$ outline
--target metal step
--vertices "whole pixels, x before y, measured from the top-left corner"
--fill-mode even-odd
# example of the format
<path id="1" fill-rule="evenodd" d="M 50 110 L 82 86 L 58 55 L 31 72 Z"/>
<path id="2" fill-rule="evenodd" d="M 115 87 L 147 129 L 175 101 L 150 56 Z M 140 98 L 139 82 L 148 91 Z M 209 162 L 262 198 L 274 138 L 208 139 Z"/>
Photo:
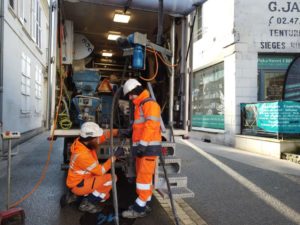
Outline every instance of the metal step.
<path id="1" fill-rule="evenodd" d="M 163 155 L 171 156 L 175 156 L 176 143 L 174 142 L 168 142 L 164 141 L 163 143 L 162 141 L 162 149 Z"/>
<path id="2" fill-rule="evenodd" d="M 169 182 L 171 187 L 187 187 L 187 178 L 186 176 L 182 176 L 179 174 L 171 174 L 169 175 L 168 176 Z M 159 175 L 156 181 L 155 182 L 155 188 L 158 189 L 167 189 L 167 183 L 164 175 Z"/>
<path id="3" fill-rule="evenodd" d="M 171 163 L 178 162 L 181 166 L 181 158 L 174 156 L 164 156 L 164 158 L 165 164 L 169 164 Z M 160 159 L 159 158 L 159 163 L 161 163 Z"/>
<path id="4" fill-rule="evenodd" d="M 166 170 L 168 174 L 177 174 L 181 172 L 181 158 L 170 156 L 166 156 L 165 158 L 164 156 L 165 166 Z M 164 173 L 162 165 L 162 163 L 159 159 L 158 168 L 158 172 L 159 174 L 163 174 Z"/>
<path id="5" fill-rule="evenodd" d="M 169 147 L 176 148 L 176 143 L 175 142 L 171 142 L 163 141 L 162 143 L 162 147 Z"/>
<path id="6" fill-rule="evenodd" d="M 173 199 L 182 198 L 193 198 L 195 196 L 194 192 L 189 189 L 186 187 L 171 187 L 171 191 L 172 193 Z M 157 189 L 158 193 L 165 199 L 169 198 L 168 191 L 167 187 L 166 189 Z"/>

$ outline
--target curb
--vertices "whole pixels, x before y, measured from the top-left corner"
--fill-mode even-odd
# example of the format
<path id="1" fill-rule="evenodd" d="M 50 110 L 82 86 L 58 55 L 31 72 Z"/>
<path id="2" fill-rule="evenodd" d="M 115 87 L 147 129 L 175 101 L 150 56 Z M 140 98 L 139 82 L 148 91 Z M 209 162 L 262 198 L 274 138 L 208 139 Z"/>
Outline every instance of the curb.
<path id="1" fill-rule="evenodd" d="M 185 225 L 208 225 L 187 203 L 182 199 L 180 198 L 174 200 L 174 204 L 176 209 L 177 214 L 180 224 Z M 160 194 L 156 191 L 152 192 L 156 198 L 161 205 L 162 207 L 175 224 L 175 222 L 171 206 L 170 201 L 169 199 L 163 199 Z"/>

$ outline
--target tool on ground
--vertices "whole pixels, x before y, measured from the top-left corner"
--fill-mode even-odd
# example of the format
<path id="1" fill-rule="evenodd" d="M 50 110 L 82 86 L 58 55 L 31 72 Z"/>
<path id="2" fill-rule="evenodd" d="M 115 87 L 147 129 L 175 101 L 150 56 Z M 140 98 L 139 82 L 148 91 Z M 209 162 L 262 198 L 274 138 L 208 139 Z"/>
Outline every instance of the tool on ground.
<path id="1" fill-rule="evenodd" d="M 12 147 L 12 139 L 18 139 L 21 137 L 20 132 L 18 132 L 6 131 L 2 133 L 2 139 L 4 140 L 8 140 L 7 171 L 7 198 L 6 211 L 0 211 L 0 225 L 7 225 L 11 224 L 18 225 L 24 225 L 25 223 L 25 213 L 23 209 L 18 207 L 19 208 L 10 208 L 10 202 L 11 182 L 11 159 L 12 153 L 11 155 Z"/>

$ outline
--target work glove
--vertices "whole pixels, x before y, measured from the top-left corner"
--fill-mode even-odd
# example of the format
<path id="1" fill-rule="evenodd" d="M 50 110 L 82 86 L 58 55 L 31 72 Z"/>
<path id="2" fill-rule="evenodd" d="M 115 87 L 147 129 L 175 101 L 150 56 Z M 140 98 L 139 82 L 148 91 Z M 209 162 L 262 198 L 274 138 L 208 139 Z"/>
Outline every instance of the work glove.
<path id="1" fill-rule="evenodd" d="M 128 129 L 121 129 L 123 130 L 119 129 L 119 137 L 124 138 L 131 138 L 132 136 L 132 129 L 130 128 Z"/>
<path id="2" fill-rule="evenodd" d="M 117 158 L 122 157 L 120 156 L 124 156 L 125 152 L 124 153 L 124 148 L 119 146 L 120 147 L 116 147 L 118 148 L 114 151 L 113 155 Z"/>
<path id="3" fill-rule="evenodd" d="M 137 146 L 137 148 L 136 153 L 138 157 L 140 157 L 144 156 L 144 154 L 146 150 L 146 146 L 144 146 L 140 144 Z"/>

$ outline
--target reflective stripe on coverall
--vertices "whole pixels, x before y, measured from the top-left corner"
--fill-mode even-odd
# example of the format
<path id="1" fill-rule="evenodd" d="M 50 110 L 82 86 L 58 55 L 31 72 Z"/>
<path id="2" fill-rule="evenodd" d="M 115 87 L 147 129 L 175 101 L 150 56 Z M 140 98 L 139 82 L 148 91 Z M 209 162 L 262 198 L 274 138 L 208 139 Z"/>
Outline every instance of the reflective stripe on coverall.
<path id="1" fill-rule="evenodd" d="M 99 164 L 97 154 L 95 150 L 90 150 L 89 148 L 79 141 L 79 138 L 77 138 L 71 147 L 71 153 L 72 153 L 69 165 L 69 169 L 67 178 L 66 183 L 73 193 L 79 196 L 87 195 L 91 193 L 104 199 L 108 199 L 110 191 L 112 187 L 112 179 L 110 174 L 104 174 L 111 169 L 111 161 L 109 158 L 103 165 Z M 105 132 L 99 139 L 99 143 L 103 143 L 106 139 L 110 137 L 109 132 Z"/>
<path id="2" fill-rule="evenodd" d="M 133 100 L 135 107 L 134 116 L 133 133 L 132 137 L 133 145 L 133 153 L 138 145 L 142 145 L 146 147 L 145 152 L 142 157 L 136 157 L 136 190 L 138 197 L 135 203 L 141 207 L 145 207 L 146 203 L 151 200 L 153 188 L 152 182 L 153 176 L 155 172 L 156 163 L 158 156 L 161 152 L 161 140 L 160 117 L 160 107 L 157 102 L 152 99 L 148 101 L 144 101 L 149 99 L 150 95 L 148 91 L 144 90 L 137 98 Z"/>

